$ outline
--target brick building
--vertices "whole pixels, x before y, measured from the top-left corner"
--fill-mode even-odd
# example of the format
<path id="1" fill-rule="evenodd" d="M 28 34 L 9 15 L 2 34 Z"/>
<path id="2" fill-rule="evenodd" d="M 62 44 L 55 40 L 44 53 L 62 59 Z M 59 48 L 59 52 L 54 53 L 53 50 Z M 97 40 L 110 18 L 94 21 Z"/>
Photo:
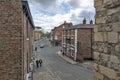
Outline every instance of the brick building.
<path id="1" fill-rule="evenodd" d="M 94 80 L 120 80 L 120 0 L 93 0 L 95 1 L 96 15 L 96 24 L 94 30 L 94 56 L 95 60 L 94 67 Z"/>
<path id="2" fill-rule="evenodd" d="M 0 0 L 0 34 L 0 80 L 25 80 L 25 76 L 29 71 L 29 63 L 31 62 L 31 58 L 33 51 L 33 32 L 34 26 L 31 15 L 27 1 L 15 0 Z"/>
<path id="3" fill-rule="evenodd" d="M 34 40 L 36 41 L 41 39 L 42 31 L 41 32 L 41 27 L 35 27 L 34 32 Z"/>
<path id="4" fill-rule="evenodd" d="M 67 56 L 75 60 L 79 60 L 81 61 L 88 58 L 92 58 L 93 57 L 92 54 L 92 50 L 93 34 L 93 29 L 94 25 L 93 25 L 91 20 L 91 24 L 86 24 L 86 20 L 84 18 L 83 23 L 84 24 L 73 25 L 75 26 L 69 27 L 64 28 L 63 33 L 63 44 L 62 42 L 63 51 L 65 54 Z"/>
<path id="5" fill-rule="evenodd" d="M 54 46 L 55 44 L 56 46 L 61 45 L 62 39 L 62 35 L 63 27 L 67 27 L 72 26 L 72 23 L 67 23 L 65 20 L 65 22 L 57 27 L 54 28 L 51 32 L 51 40 Z"/>

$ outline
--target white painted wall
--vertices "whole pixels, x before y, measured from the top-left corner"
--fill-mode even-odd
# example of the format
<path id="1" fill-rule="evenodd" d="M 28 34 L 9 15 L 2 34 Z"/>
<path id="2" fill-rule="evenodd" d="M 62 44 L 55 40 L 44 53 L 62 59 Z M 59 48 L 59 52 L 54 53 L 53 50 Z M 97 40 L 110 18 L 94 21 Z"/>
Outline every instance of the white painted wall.
<path id="1" fill-rule="evenodd" d="M 77 29 L 75 29 L 75 49 L 74 60 L 76 60 L 77 50 Z"/>

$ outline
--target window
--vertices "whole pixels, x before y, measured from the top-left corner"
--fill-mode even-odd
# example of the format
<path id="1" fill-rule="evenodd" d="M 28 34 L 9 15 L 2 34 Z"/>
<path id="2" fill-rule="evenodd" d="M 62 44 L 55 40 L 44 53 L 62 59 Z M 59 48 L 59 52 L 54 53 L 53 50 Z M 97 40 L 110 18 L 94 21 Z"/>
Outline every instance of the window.
<path id="1" fill-rule="evenodd" d="M 81 51 L 80 50 L 80 46 L 81 48 L 80 43 L 81 42 L 77 42 L 77 52 Z"/>
<path id="2" fill-rule="evenodd" d="M 71 39 L 70 38 L 66 38 L 66 42 L 67 44 L 71 44 Z"/>
<path id="3" fill-rule="evenodd" d="M 71 30 L 71 35 L 73 35 L 73 30 Z"/>

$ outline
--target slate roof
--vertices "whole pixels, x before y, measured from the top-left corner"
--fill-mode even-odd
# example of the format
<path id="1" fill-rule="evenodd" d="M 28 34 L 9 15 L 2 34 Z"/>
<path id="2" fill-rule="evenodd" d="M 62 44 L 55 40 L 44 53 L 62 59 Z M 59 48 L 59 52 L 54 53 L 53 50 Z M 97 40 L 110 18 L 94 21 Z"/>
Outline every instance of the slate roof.
<path id="1" fill-rule="evenodd" d="M 28 18 L 29 21 L 33 28 L 35 28 L 32 16 L 30 10 L 27 0 L 22 0 L 22 8 L 24 13 Z"/>
<path id="2" fill-rule="evenodd" d="M 90 29 L 94 28 L 94 24 L 76 24 L 78 25 L 74 25 L 71 27 L 67 27 L 63 30 L 74 29 Z"/>

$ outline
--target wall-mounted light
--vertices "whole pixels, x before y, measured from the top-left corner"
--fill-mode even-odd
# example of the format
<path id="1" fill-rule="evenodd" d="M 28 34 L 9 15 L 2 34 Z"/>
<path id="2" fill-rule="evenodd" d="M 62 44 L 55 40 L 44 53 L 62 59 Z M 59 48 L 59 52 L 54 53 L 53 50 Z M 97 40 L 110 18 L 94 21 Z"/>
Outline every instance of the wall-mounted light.
<path id="1" fill-rule="evenodd" d="M 29 39 L 30 38 L 26 38 L 27 42 Z"/>
<path id="2" fill-rule="evenodd" d="M 63 26 L 63 30 L 65 28 L 64 24 Z"/>

